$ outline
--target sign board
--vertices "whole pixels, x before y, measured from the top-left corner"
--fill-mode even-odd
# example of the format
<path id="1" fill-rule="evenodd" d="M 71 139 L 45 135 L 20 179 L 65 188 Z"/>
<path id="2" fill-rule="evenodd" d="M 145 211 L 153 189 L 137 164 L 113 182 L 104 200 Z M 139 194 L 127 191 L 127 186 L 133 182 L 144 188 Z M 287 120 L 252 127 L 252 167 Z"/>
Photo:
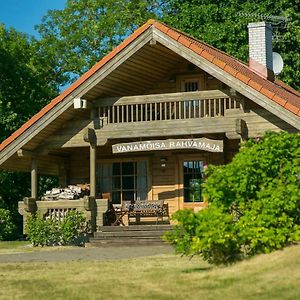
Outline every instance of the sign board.
<path id="1" fill-rule="evenodd" d="M 223 152 L 223 140 L 213 140 L 205 138 L 198 138 L 194 139 L 174 139 L 160 140 L 142 141 L 138 142 L 124 143 L 116 144 L 112 146 L 112 153 L 116 154 L 117 153 L 137 152 L 144 151 L 150 151 L 173 150 L 188 149 L 201 150 L 211 152 Z"/>

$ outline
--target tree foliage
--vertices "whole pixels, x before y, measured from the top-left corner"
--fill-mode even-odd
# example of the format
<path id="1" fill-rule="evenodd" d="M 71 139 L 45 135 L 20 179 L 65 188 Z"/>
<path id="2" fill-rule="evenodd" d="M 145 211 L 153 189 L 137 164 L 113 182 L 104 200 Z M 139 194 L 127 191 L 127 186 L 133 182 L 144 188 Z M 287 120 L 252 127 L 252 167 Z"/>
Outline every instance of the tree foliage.
<path id="1" fill-rule="evenodd" d="M 0 24 L 0 129 L 0 141 L 4 140 L 10 134 L 17 129 L 35 113 L 41 109 L 56 93 L 55 86 L 49 84 L 47 74 L 44 70 L 44 65 L 39 64 L 39 59 L 33 41 L 24 34 L 18 32 L 11 28 L 6 30 L 5 26 Z"/>
<path id="2" fill-rule="evenodd" d="M 56 95 L 58 85 L 50 80 L 50 76 L 48 70 L 50 67 L 48 63 L 42 62 L 36 47 L 36 41 L 22 33 L 16 31 L 12 28 L 8 29 L 0 23 L 0 141 L 2 141 L 16 130 L 34 114 L 47 104 L 50 99 Z M 21 219 L 17 211 L 17 202 L 21 200 L 25 195 L 29 195 L 30 178 L 29 174 L 0 171 L 0 207 L 10 210 L 14 221 L 21 229 Z"/>
<path id="3" fill-rule="evenodd" d="M 273 42 L 274 51 L 281 53 L 285 63 L 285 67 L 279 78 L 296 89 L 300 89 L 300 54 L 298 50 L 300 46 L 300 16 L 298 0 L 265 1 L 207 0 L 120 0 L 116 1 L 110 0 L 68 0 L 65 9 L 49 11 L 37 28 L 41 36 L 39 47 L 39 52 L 45 61 L 50 61 L 55 68 L 49 71 L 54 80 L 62 85 L 70 82 L 82 74 L 116 46 L 135 29 L 150 18 L 162 19 L 166 23 L 214 46 L 246 62 L 248 61 L 248 46 L 247 23 L 261 21 L 260 15 L 284 16 L 288 18 L 287 28 L 280 30 L 281 38 Z M 239 13 L 251 13 L 255 15 L 249 17 L 243 16 Z"/>
<path id="4" fill-rule="evenodd" d="M 115 47 L 134 30 L 150 18 L 153 18 L 159 12 L 159 1 L 151 0 L 118 0 L 89 0 L 85 1 L 79 0 L 67 0 L 66 7 L 62 10 L 52 10 L 42 19 L 42 23 L 36 27 L 41 35 L 40 50 L 46 58 L 48 54 L 56 59 L 55 67 L 58 74 L 63 75 L 66 83 L 71 81 L 89 69 L 98 61 Z"/>
<path id="5" fill-rule="evenodd" d="M 10 240 L 14 238 L 15 237 L 14 235 L 16 227 L 13 223 L 11 215 L 9 210 L 4 209 L 0 208 L 0 241 L 3 240 Z"/>
<path id="6" fill-rule="evenodd" d="M 208 169 L 207 179 L 204 185 L 204 194 L 209 204 L 208 208 L 195 214 L 190 211 L 179 211 L 174 217 L 179 223 L 174 232 L 167 237 L 175 246 L 177 251 L 186 255 L 200 255 L 206 260 L 212 263 L 229 263 L 259 253 L 266 253 L 283 247 L 295 241 L 300 241 L 300 134 L 276 133 L 269 133 L 261 140 L 257 141 L 251 140 L 246 143 L 230 164 L 223 166 L 215 166 Z"/>
<path id="7" fill-rule="evenodd" d="M 166 23 L 186 32 L 197 38 L 248 63 L 248 45 L 247 24 L 250 22 L 258 22 L 263 20 L 259 16 L 254 15 L 264 15 L 283 16 L 288 18 L 287 28 L 280 31 L 282 38 L 273 41 L 273 50 L 281 54 L 285 63 L 285 67 L 279 77 L 286 83 L 299 90 L 300 88 L 300 54 L 298 50 L 300 47 L 300 13 L 298 0 L 263 1 L 245 0 L 241 1 L 231 0 L 167 0 L 163 12 L 163 19 Z M 252 17 L 241 16 L 241 13 L 253 13 Z"/>

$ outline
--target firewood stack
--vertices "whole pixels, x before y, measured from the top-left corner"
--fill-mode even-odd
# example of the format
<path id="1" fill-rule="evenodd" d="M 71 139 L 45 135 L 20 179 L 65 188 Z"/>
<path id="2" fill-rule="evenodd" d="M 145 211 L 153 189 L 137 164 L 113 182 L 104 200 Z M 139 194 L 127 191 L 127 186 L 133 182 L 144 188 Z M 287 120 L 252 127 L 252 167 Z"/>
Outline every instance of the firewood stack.
<path id="1" fill-rule="evenodd" d="M 69 185 L 68 187 L 64 188 L 52 188 L 52 190 L 50 190 L 46 191 L 46 192 L 42 198 L 42 200 L 46 201 L 65 200 L 72 200 L 81 198 L 86 195 L 89 195 L 89 186 L 87 185 Z"/>

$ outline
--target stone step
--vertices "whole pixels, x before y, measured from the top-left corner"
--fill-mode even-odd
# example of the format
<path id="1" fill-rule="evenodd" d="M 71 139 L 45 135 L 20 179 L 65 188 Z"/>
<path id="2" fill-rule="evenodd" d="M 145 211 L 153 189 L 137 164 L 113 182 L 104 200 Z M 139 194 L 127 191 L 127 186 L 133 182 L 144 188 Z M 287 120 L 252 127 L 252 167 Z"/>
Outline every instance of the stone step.
<path id="1" fill-rule="evenodd" d="M 89 243 L 86 244 L 86 247 L 92 247 L 115 246 L 128 246 L 151 245 L 168 245 L 162 238 L 166 231 L 170 231 L 174 228 L 170 225 L 133 225 L 129 226 L 103 226 L 98 229 L 102 230 L 94 233 L 94 237 L 91 237 Z"/>
<path id="2" fill-rule="evenodd" d="M 158 238 L 129 238 L 131 239 L 125 238 L 105 239 L 104 240 L 92 238 L 89 243 L 86 243 L 86 247 L 93 247 L 114 246 L 132 246 L 132 247 L 144 245 L 168 245 L 168 243 L 164 242 L 162 239 Z"/>
<path id="3" fill-rule="evenodd" d="M 171 230 L 173 229 L 172 225 L 131 225 L 129 226 L 103 226 L 99 227 L 99 231 L 97 232 L 114 232 L 135 231 L 166 231 Z"/>

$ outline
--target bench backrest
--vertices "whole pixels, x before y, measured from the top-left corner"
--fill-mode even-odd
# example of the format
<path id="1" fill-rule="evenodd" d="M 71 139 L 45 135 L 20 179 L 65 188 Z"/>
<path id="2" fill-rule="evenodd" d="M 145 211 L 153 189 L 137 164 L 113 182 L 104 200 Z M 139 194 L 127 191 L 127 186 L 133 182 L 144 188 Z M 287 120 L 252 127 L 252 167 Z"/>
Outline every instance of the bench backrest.
<path id="1" fill-rule="evenodd" d="M 158 212 L 163 210 L 163 206 L 164 202 L 163 200 L 150 201 L 146 200 L 139 200 L 141 201 L 136 201 L 133 203 L 130 201 L 123 201 L 122 204 L 122 210 L 125 211 L 151 211 Z"/>

